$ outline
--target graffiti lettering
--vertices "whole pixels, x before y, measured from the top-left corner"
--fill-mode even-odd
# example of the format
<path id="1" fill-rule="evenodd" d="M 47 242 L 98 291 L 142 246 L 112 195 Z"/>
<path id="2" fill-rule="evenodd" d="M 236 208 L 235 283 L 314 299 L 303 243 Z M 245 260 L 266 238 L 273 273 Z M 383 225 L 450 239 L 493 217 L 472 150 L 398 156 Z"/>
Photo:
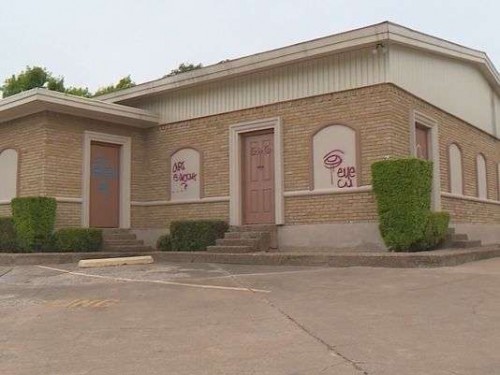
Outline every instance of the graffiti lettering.
<path id="1" fill-rule="evenodd" d="M 195 173 L 184 172 L 186 169 L 185 161 L 178 161 L 173 164 L 172 171 L 172 180 L 175 182 L 180 184 L 182 190 L 187 190 L 190 181 L 196 181 L 198 175 Z"/>
<path id="2" fill-rule="evenodd" d="M 323 158 L 324 167 L 330 170 L 331 185 L 335 185 L 339 188 L 349 188 L 354 186 L 354 180 L 356 176 L 356 170 L 354 166 L 341 166 L 344 161 L 344 151 L 339 149 L 335 149 L 327 153 Z"/>
<path id="3" fill-rule="evenodd" d="M 265 144 L 264 147 L 260 148 L 261 147 L 252 147 L 251 150 L 251 156 L 262 155 L 267 155 L 271 154 L 272 150 L 269 144 Z"/>
<path id="4" fill-rule="evenodd" d="M 348 188 L 353 187 L 353 180 L 356 176 L 356 172 L 355 167 L 351 166 L 347 167 L 340 167 L 337 171 L 337 176 L 338 178 L 337 182 L 337 186 L 340 188 Z"/>
<path id="5" fill-rule="evenodd" d="M 185 170 L 185 161 L 177 161 L 179 162 L 175 162 L 172 168 L 172 172 L 175 173 L 182 170 Z"/>

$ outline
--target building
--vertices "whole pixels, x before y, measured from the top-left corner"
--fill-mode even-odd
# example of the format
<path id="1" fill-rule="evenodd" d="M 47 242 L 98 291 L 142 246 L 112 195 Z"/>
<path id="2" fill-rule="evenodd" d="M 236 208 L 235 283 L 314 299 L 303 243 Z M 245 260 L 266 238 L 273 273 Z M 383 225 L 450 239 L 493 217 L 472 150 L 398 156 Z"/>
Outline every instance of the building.
<path id="1" fill-rule="evenodd" d="M 500 243 L 500 75 L 486 54 L 388 22 L 383 23 L 205 67 L 199 70 L 146 83 L 94 99 L 78 98 L 39 88 L 0 100 L 0 215 L 9 214 L 11 197 L 41 195 L 58 199 L 57 226 L 130 227 L 141 238 L 152 244 L 174 219 L 226 219 L 235 224 L 277 224 L 279 248 L 383 248 L 378 231 L 376 205 L 371 186 L 371 163 L 386 158 L 414 155 L 434 161 L 433 209 L 449 211 L 454 227 L 485 243 Z"/>

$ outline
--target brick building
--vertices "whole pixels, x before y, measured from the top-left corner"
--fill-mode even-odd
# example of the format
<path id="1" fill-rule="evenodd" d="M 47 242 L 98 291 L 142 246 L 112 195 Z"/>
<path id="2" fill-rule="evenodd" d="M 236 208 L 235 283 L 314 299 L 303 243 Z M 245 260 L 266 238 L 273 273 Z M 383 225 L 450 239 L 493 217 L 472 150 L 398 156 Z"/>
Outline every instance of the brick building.
<path id="1" fill-rule="evenodd" d="M 375 25 L 206 67 L 191 72 L 146 83 L 92 100 L 36 89 L 0 100 L 0 215 L 9 215 L 12 197 L 37 195 L 54 197 L 58 200 L 57 226 L 129 227 L 141 238 L 152 244 L 174 219 L 225 219 L 235 226 L 246 224 L 277 224 L 279 248 L 383 248 L 378 231 L 376 207 L 371 186 L 371 163 L 387 157 L 403 157 L 413 155 L 434 161 L 433 209 L 449 211 L 454 227 L 485 243 L 500 243 L 500 75 L 485 53 L 386 22 Z"/>

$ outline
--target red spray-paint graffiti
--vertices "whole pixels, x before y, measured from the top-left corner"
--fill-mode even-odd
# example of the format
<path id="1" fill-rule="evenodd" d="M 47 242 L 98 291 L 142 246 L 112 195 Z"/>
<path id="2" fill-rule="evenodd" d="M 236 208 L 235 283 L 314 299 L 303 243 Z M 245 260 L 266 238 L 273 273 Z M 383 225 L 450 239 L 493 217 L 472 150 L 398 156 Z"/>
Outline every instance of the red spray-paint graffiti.
<path id="1" fill-rule="evenodd" d="M 186 161 L 178 161 L 173 164 L 172 171 L 172 178 L 174 182 L 179 182 L 183 190 L 187 190 L 190 181 L 196 181 L 197 177 L 197 173 L 192 172 L 192 173 L 185 172 L 186 170 Z"/>
<path id="2" fill-rule="evenodd" d="M 323 158 L 324 167 L 330 170 L 331 181 L 331 185 L 335 185 L 335 177 L 337 177 L 336 184 L 338 188 L 349 188 L 354 186 L 354 180 L 356 176 L 356 170 L 354 166 L 341 166 L 344 161 L 344 151 L 339 149 L 335 149 L 327 153 Z"/>

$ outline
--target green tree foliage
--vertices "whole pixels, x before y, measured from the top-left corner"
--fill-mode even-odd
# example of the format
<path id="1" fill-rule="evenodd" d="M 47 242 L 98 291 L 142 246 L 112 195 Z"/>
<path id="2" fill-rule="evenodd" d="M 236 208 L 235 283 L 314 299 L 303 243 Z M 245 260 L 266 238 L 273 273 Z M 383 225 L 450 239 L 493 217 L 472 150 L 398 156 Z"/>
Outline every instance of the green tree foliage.
<path id="1" fill-rule="evenodd" d="M 73 95 L 89 98 L 135 86 L 135 84 L 131 79 L 130 75 L 122 78 L 116 85 L 112 85 L 101 88 L 94 94 L 86 87 L 65 87 L 64 81 L 64 77 L 57 77 L 45 68 L 37 66 L 31 67 L 27 65 L 26 69 L 15 75 L 15 74 L 5 80 L 4 85 L 0 87 L 4 98 L 17 94 L 21 92 L 36 88 L 45 88 L 52 91 L 56 91 Z"/>
<path id="2" fill-rule="evenodd" d="M 203 67 L 204 66 L 200 63 L 196 65 L 189 63 L 181 63 L 176 69 L 170 70 L 172 71 L 163 77 L 170 77 L 187 72 L 199 69 Z"/>
<path id="3" fill-rule="evenodd" d="M 13 75 L 5 80 L 4 85 L 0 87 L 4 97 L 6 97 L 35 88 L 41 87 L 45 87 L 50 90 L 64 92 L 64 78 L 52 76 L 52 73 L 41 67 L 36 66 L 34 67 L 27 66 L 25 70 L 21 71 L 18 75 Z"/>
<path id="4" fill-rule="evenodd" d="M 71 95 L 79 96 L 89 98 L 93 96 L 93 95 L 86 86 L 85 88 L 74 87 L 70 86 L 72 87 L 66 88 L 64 92 Z"/>
<path id="5" fill-rule="evenodd" d="M 125 89 L 132 87 L 133 87 L 137 84 L 131 80 L 131 78 L 129 74 L 128 76 L 121 78 L 116 85 L 111 85 L 99 88 L 95 93 L 93 96 L 98 96 L 106 94 Z"/>

